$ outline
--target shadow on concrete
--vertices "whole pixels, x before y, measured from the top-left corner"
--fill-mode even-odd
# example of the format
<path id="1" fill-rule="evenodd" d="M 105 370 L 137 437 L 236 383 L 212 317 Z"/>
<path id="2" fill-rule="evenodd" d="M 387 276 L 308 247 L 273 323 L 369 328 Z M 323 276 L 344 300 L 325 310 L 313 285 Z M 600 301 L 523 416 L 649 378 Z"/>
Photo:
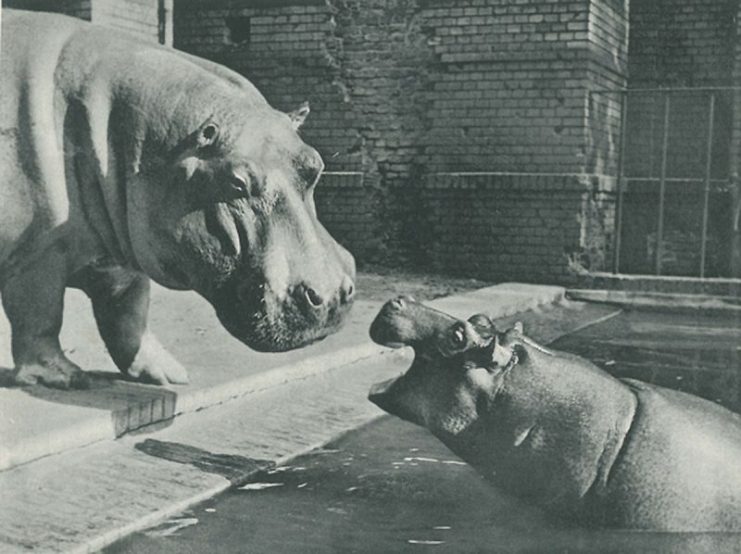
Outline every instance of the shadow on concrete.
<path id="1" fill-rule="evenodd" d="M 184 444 L 151 439 L 147 439 L 135 445 L 136 449 L 146 454 L 171 461 L 194 466 L 202 471 L 223 476 L 234 485 L 241 484 L 256 472 L 274 467 L 274 462 L 268 460 L 256 459 L 238 455 L 214 453 L 195 447 Z"/>

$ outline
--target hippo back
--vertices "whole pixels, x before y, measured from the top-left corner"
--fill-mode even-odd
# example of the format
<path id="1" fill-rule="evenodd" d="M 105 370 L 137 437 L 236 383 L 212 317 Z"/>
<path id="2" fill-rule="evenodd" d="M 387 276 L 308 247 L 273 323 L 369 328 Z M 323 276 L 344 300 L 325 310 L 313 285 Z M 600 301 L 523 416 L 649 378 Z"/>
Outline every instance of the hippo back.
<path id="1" fill-rule="evenodd" d="M 587 512 L 599 519 L 596 523 L 613 527 L 655 529 L 671 531 L 741 530 L 741 446 L 741 416 L 707 400 L 678 391 L 626 379 L 625 383 L 638 399 L 637 410 L 621 451 L 604 484 L 595 491 L 597 502 L 588 506 Z"/>

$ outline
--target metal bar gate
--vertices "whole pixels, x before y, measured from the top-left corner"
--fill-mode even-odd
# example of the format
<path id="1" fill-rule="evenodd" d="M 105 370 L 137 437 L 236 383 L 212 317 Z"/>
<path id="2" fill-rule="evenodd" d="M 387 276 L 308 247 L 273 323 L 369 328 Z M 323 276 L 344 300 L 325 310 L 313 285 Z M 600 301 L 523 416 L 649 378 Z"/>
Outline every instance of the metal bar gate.
<path id="1" fill-rule="evenodd" d="M 645 89 L 627 89 L 591 92 L 618 94 L 620 117 L 616 170 L 617 180 L 612 264 L 614 272 L 705 277 L 729 277 L 734 213 L 732 187 L 736 186 L 730 178 L 730 158 L 739 154 L 732 151 L 734 106 L 741 97 L 741 90 L 728 87 Z"/>

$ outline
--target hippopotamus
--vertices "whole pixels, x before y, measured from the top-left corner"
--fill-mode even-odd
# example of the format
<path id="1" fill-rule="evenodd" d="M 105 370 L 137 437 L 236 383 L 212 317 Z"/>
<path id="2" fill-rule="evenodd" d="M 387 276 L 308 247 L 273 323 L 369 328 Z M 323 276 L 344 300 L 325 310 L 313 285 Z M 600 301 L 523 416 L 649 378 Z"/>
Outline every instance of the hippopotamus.
<path id="1" fill-rule="evenodd" d="M 274 109 L 246 78 L 218 64 L 66 16 L 3 9 L 0 124 L 0 294 L 11 327 L 15 382 L 66 387 L 85 384 L 84 372 L 62 354 L 59 341 L 65 287 L 78 287 L 89 296 L 100 333 L 116 366 L 132 378 L 157 383 L 182 383 L 188 379 L 185 370 L 146 329 L 150 279 L 170 289 L 194 290 L 211 302 L 221 323 L 238 340 L 259 351 L 282 351 L 303 346 L 336 331 L 350 308 L 354 293 L 355 264 L 352 255 L 336 242 L 317 219 L 313 194 L 324 167 L 321 155 L 297 134 L 309 111 L 307 103 L 288 114 Z"/>
<path id="2" fill-rule="evenodd" d="M 429 429 L 432 433 L 498 489 L 536 505 L 555 518 L 590 527 L 668 531 L 741 531 L 741 416 L 714 403 L 692 395 L 630 379 L 615 378 L 579 356 L 548 349 L 524 334 L 521 324 L 500 332 L 486 315 L 478 314 L 464 321 L 425 306 L 406 296 L 386 302 L 369 329 L 373 340 L 387 346 L 411 345 L 416 356 L 409 370 L 400 377 L 373 385 L 368 398 L 387 412 Z"/>

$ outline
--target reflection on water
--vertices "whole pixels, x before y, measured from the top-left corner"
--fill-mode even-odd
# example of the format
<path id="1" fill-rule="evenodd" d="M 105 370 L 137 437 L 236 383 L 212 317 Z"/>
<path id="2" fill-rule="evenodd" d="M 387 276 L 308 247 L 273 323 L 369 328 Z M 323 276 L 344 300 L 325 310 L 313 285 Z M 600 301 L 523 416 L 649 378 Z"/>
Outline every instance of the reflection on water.
<path id="1" fill-rule="evenodd" d="M 238 552 L 279 553 L 344 552 L 371 553 L 402 552 L 641 552 L 664 553 L 741 551 L 741 536 L 727 533 L 703 534 L 681 534 L 588 530 L 547 519 L 536 509 L 510 498 L 489 486 L 426 431 L 389 416 L 321 449 L 295 460 L 291 465 L 267 470 L 254 477 L 254 486 L 230 491 L 177 517 L 161 533 L 137 534 L 109 548 L 107 552 L 166 553 L 197 552 Z M 741 330 L 736 319 L 685 317 L 643 313 L 629 313 L 555 342 L 554 347 L 585 355 L 616 375 L 633 377 L 693 392 L 740 411 L 739 395 Z"/>
<path id="2" fill-rule="evenodd" d="M 644 312 L 629 312 L 598 325 L 560 339 L 551 344 L 555 348 L 576 353 L 588 358 L 607 371 L 619 377 L 629 377 L 694 394 L 719 403 L 730 409 L 741 413 L 741 320 L 737 317 L 714 317 L 699 315 L 678 315 Z"/>

